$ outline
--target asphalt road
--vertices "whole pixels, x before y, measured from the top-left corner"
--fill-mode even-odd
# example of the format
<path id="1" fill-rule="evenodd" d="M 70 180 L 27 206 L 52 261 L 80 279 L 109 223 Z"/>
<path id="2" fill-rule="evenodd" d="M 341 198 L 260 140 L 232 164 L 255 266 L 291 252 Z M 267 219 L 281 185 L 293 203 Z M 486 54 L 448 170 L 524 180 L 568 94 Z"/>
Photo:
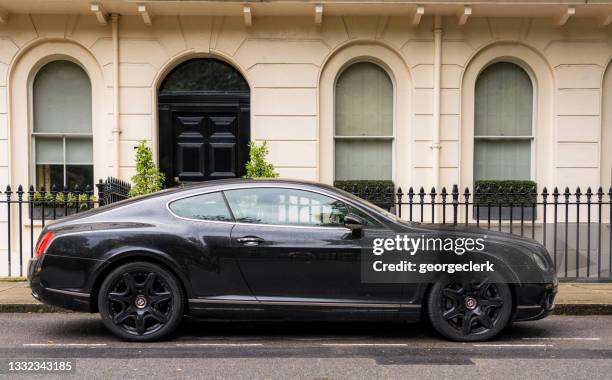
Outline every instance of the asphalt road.
<path id="1" fill-rule="evenodd" d="M 102 379 L 145 377 L 149 379 L 176 377 L 184 378 L 309 379 L 378 378 L 501 378 L 610 379 L 612 371 L 612 316 L 552 316 L 542 321 L 513 324 L 497 340 L 477 344 L 448 342 L 438 337 L 425 324 L 383 323 L 255 323 L 186 322 L 170 341 L 147 344 L 135 344 L 117 340 L 106 331 L 97 315 L 79 314 L 0 314 L 0 358 L 17 359 L 76 359 L 76 372 L 51 377 Z M 37 377 L 29 374 L 12 377 L 17 378 Z"/>

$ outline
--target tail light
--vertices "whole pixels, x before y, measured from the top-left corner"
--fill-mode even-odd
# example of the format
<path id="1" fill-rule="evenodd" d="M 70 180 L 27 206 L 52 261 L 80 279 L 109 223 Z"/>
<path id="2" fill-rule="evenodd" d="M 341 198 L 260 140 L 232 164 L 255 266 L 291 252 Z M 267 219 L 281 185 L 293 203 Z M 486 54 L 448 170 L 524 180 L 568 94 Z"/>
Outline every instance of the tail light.
<path id="1" fill-rule="evenodd" d="M 46 231 L 41 237 L 38 242 L 36 246 L 35 253 L 37 259 L 40 259 L 43 255 L 48 247 L 54 235 L 52 231 Z"/>

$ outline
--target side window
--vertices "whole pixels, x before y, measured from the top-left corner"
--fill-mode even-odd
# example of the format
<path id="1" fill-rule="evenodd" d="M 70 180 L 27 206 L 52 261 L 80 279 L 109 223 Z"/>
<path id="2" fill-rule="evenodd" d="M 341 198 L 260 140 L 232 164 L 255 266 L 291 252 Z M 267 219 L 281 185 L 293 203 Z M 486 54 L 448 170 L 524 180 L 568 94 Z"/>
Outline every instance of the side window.
<path id="1" fill-rule="evenodd" d="M 384 228 L 382 224 L 368 214 L 354 207 L 350 207 L 350 212 L 362 218 L 367 221 L 367 225 L 366 228 Z"/>
<path id="2" fill-rule="evenodd" d="M 233 221 L 222 195 L 219 191 L 214 193 L 204 194 L 181 199 L 173 202 L 169 206 L 170 210 L 178 216 L 193 219 L 213 221 Z"/>
<path id="3" fill-rule="evenodd" d="M 343 225 L 344 218 L 348 211 L 347 207 L 342 201 L 313 192 L 281 188 L 253 188 L 227 191 L 225 194 L 237 222 L 264 224 L 307 226 L 338 227 Z"/>

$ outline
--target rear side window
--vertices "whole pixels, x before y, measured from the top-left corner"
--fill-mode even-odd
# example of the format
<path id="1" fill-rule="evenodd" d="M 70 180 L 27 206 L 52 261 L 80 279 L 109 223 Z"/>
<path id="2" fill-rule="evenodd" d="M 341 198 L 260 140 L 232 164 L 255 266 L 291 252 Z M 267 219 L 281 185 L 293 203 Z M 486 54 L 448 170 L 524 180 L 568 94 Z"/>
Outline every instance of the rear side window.
<path id="1" fill-rule="evenodd" d="M 220 192 L 214 192 L 181 199 L 173 202 L 169 206 L 171 211 L 178 216 L 186 218 L 211 221 L 233 221 L 222 195 Z"/>

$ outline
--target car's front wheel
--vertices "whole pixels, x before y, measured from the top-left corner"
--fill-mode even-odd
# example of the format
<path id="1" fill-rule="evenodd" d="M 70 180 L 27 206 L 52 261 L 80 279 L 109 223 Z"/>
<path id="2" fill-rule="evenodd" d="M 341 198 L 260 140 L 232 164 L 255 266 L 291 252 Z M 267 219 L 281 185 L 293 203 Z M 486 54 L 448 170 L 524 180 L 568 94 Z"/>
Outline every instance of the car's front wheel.
<path id="1" fill-rule="evenodd" d="M 437 282 L 432 286 L 426 305 L 429 319 L 433 327 L 446 338 L 457 341 L 482 341 L 490 339 L 499 333 L 509 322 L 512 310 L 512 294 L 508 284 L 501 282 L 494 282 L 487 278 L 476 280 L 470 280 L 453 277 L 448 277 Z"/>
<path id="2" fill-rule="evenodd" d="M 123 339 L 133 341 L 155 341 L 173 332 L 183 318 L 184 298 L 180 285 L 174 276 L 164 268 L 148 262 L 133 262 L 121 266 L 112 271 L 103 282 L 100 288 L 98 296 L 98 305 L 103 323 L 114 334 Z"/>

